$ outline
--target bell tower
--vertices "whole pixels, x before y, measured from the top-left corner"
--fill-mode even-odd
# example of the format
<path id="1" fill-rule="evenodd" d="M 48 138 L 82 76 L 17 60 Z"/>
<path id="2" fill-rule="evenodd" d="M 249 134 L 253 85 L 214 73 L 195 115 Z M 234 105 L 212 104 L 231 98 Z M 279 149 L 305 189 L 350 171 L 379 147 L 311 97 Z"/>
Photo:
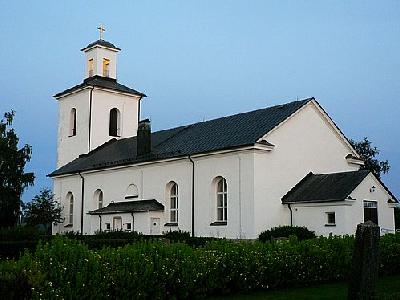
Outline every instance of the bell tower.
<path id="1" fill-rule="evenodd" d="M 121 49 L 115 46 L 111 43 L 103 40 L 103 33 L 105 30 L 102 25 L 97 28 L 100 32 L 100 38 L 96 41 L 81 49 L 85 53 L 86 59 L 86 78 L 96 76 L 100 76 L 108 78 L 117 79 L 116 72 L 117 54 Z"/>
<path id="2" fill-rule="evenodd" d="M 117 54 L 121 49 L 103 39 L 104 26 L 99 26 L 100 38 L 94 42 L 81 49 L 85 56 L 85 74 L 83 82 L 55 95 L 59 105 L 58 137 L 57 150 L 57 164 L 58 168 L 72 161 L 80 155 L 88 153 L 113 138 L 118 139 L 136 136 L 138 125 L 140 109 L 140 103 L 145 94 L 117 82 Z"/>

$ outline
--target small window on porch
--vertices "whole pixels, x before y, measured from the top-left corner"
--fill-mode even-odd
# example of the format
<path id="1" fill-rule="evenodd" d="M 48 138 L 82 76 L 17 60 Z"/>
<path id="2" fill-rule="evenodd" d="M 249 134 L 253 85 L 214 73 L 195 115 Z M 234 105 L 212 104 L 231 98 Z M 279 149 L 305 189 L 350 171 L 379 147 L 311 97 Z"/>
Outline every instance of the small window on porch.
<path id="1" fill-rule="evenodd" d="M 132 223 L 126 223 L 125 226 L 126 224 L 125 228 L 126 226 L 125 230 L 127 231 L 131 231 L 132 229 Z"/>
<path id="2" fill-rule="evenodd" d="M 336 226 L 336 216 L 335 212 L 327 212 L 326 215 L 327 219 L 327 223 L 324 225 L 329 226 Z"/>
<path id="3" fill-rule="evenodd" d="M 110 231 L 111 227 L 111 224 L 109 223 L 105 223 L 105 229 L 106 231 Z"/>

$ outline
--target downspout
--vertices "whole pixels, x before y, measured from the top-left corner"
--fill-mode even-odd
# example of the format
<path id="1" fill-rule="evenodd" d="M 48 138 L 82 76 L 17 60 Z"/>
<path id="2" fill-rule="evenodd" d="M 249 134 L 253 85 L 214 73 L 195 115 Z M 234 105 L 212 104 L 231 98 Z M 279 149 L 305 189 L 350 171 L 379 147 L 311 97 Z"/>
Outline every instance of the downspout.
<path id="1" fill-rule="evenodd" d="M 100 213 L 99 215 L 99 229 L 101 233 L 102 231 L 102 219 Z"/>
<path id="2" fill-rule="evenodd" d="M 188 158 L 192 164 L 192 200 L 191 198 L 192 206 L 192 219 L 191 217 L 192 223 L 192 237 L 194 237 L 194 226 L 195 228 L 194 217 L 195 211 L 194 207 L 195 201 L 194 203 L 195 189 L 195 185 L 194 181 L 195 177 L 195 167 L 194 162 L 190 155 L 189 154 Z"/>
<path id="3" fill-rule="evenodd" d="M 89 122 L 88 139 L 88 146 L 89 144 L 88 152 L 92 151 L 91 150 L 91 131 L 92 107 L 92 98 L 94 87 L 95 86 L 92 86 L 90 91 L 90 95 L 89 112 Z"/>
<path id="4" fill-rule="evenodd" d="M 138 101 L 138 123 L 140 120 L 141 106 L 141 98 L 142 100 L 143 96 L 141 96 Z"/>
<path id="5" fill-rule="evenodd" d="M 238 155 L 238 159 L 239 167 L 238 165 L 239 177 L 239 239 L 242 239 L 242 202 L 241 204 L 242 200 L 241 185 L 242 184 L 241 179 L 241 157 L 239 153 Z"/>
<path id="6" fill-rule="evenodd" d="M 136 231 L 135 230 L 135 217 L 133 216 L 133 212 L 131 212 L 132 218 L 132 232 Z"/>
<path id="7" fill-rule="evenodd" d="M 83 235 L 83 225 L 84 209 L 84 188 L 85 180 L 83 176 L 82 176 L 80 172 L 78 172 L 78 173 L 81 178 L 81 235 Z"/>
<path id="8" fill-rule="evenodd" d="M 290 226 L 293 226 L 293 212 L 291 207 L 291 203 L 288 203 L 288 207 L 290 211 Z"/>

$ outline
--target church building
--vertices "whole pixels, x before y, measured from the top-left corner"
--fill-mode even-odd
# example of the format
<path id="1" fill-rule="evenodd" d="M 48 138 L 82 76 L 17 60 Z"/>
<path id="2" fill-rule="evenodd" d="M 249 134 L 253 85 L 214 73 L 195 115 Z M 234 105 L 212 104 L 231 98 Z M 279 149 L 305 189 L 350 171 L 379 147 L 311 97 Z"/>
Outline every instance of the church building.
<path id="1" fill-rule="evenodd" d="M 57 169 L 48 175 L 54 180 L 54 197 L 63 206 L 64 222 L 53 226 L 53 234 L 73 231 L 85 234 L 116 230 L 133 231 L 154 235 L 173 230 L 187 231 L 196 236 L 205 236 L 247 239 L 256 238 L 260 232 L 281 225 L 305 226 L 319 235 L 333 235 L 353 234 L 358 223 L 370 220 L 380 225 L 382 233 L 394 231 L 394 210 L 397 200 L 381 181 L 369 171 L 361 170 L 363 161 L 340 130 L 315 98 L 311 98 L 179 127 L 153 132 L 149 119 L 140 120 L 140 110 L 145 94 L 122 84 L 117 79 L 117 56 L 120 49 L 101 38 L 80 50 L 85 54 L 86 73 L 83 82 L 53 96 L 58 100 L 59 114 L 57 154 Z"/>

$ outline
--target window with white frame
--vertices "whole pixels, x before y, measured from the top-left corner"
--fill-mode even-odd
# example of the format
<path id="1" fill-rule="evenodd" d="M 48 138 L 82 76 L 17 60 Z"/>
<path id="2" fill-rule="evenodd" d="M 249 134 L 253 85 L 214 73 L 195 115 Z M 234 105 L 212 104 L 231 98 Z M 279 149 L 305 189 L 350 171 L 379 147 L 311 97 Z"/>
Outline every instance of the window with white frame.
<path id="1" fill-rule="evenodd" d="M 109 135 L 112 136 L 119 137 L 120 135 L 120 124 L 121 120 L 120 111 L 116 108 L 114 108 L 110 110 L 109 123 Z"/>
<path id="2" fill-rule="evenodd" d="M 106 231 L 110 231 L 111 227 L 111 224 L 109 223 L 105 223 L 105 229 Z"/>
<path id="3" fill-rule="evenodd" d="M 178 223 L 178 186 L 175 182 L 171 182 L 170 185 L 169 191 L 170 209 L 170 222 L 173 223 Z"/>
<path id="4" fill-rule="evenodd" d="M 377 202 L 375 201 L 370 201 L 364 200 L 364 222 L 371 221 L 376 224 L 378 225 L 378 211 Z"/>
<path id="5" fill-rule="evenodd" d="M 103 207 L 103 194 L 102 190 L 98 189 L 94 192 L 94 201 L 96 204 L 98 208 L 99 209 Z"/>
<path id="6" fill-rule="evenodd" d="M 327 220 L 326 225 L 331 226 L 335 226 L 336 224 L 336 217 L 335 212 L 326 212 L 326 216 Z"/>
<path id="7" fill-rule="evenodd" d="M 72 108 L 70 114 L 69 135 L 68 133 L 69 137 L 75 136 L 76 134 L 76 108 Z"/>
<path id="8" fill-rule="evenodd" d="M 216 184 L 216 188 L 217 216 L 217 221 L 224 222 L 228 221 L 227 220 L 227 205 L 228 201 L 227 196 L 227 183 L 225 178 L 222 177 L 217 180 Z"/>
<path id="9" fill-rule="evenodd" d="M 66 197 L 67 201 L 65 202 L 67 202 L 69 206 L 68 215 L 68 225 L 72 225 L 73 223 L 73 214 L 74 198 L 72 192 L 68 192 Z"/>

